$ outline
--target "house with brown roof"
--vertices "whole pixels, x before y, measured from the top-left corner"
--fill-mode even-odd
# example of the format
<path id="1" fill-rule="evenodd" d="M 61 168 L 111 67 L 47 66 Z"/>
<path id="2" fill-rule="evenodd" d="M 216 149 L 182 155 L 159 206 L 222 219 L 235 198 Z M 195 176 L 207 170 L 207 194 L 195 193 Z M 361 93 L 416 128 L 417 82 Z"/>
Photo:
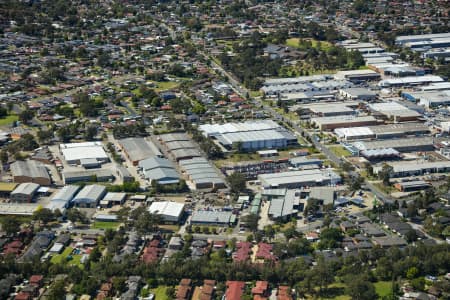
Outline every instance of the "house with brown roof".
<path id="1" fill-rule="evenodd" d="M 252 292 L 253 298 L 255 300 L 261 300 L 266 299 L 270 296 L 269 289 L 269 285 L 268 281 L 257 281 L 255 287 L 252 288 Z"/>
<path id="2" fill-rule="evenodd" d="M 226 284 L 227 290 L 226 288 L 225 296 L 224 300 L 241 300 L 244 292 L 245 282 L 241 281 L 227 281 Z"/>
<path id="3" fill-rule="evenodd" d="M 251 251 L 252 244 L 249 242 L 237 242 L 236 246 L 237 250 L 233 255 L 233 260 L 236 262 L 243 262 L 249 259 Z"/>
<path id="4" fill-rule="evenodd" d="M 181 280 L 176 292 L 176 300 L 188 300 L 191 298 L 192 292 L 192 285 L 191 287 L 192 282 L 191 279 L 187 279 L 185 278 Z"/>
<path id="5" fill-rule="evenodd" d="M 43 277 L 44 279 L 43 275 L 32 275 L 29 280 L 29 283 L 34 286 L 39 287 L 41 287 L 43 283 Z"/>
<path id="6" fill-rule="evenodd" d="M 203 286 L 195 288 L 192 300 L 212 300 L 214 296 L 215 290 L 215 284 L 216 284 L 215 280 L 204 280 L 204 282 Z"/>

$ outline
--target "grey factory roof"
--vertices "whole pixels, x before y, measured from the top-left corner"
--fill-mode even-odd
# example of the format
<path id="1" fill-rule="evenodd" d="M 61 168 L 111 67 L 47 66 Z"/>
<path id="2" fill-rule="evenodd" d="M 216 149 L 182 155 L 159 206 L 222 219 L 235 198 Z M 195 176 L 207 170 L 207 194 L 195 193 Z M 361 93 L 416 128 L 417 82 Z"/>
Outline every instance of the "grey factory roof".
<path id="1" fill-rule="evenodd" d="M 23 176 L 35 178 L 43 178 L 51 180 L 48 172 L 46 168 L 41 162 L 33 160 L 28 160 L 26 161 L 17 161 L 11 164 L 11 171 L 14 177 L 15 176 Z"/>
<path id="2" fill-rule="evenodd" d="M 192 213 L 191 222 L 196 223 L 209 223 L 228 224 L 230 223 L 232 216 L 232 212 L 228 211 L 213 211 L 203 210 L 199 210 Z"/>
<path id="3" fill-rule="evenodd" d="M 397 36 L 396 39 L 396 43 L 403 43 L 420 41 L 424 41 L 434 39 L 446 38 L 450 38 L 450 33 L 448 32 L 446 33 L 427 34 L 415 35 Z"/>
<path id="4" fill-rule="evenodd" d="M 331 178 L 332 179 L 338 179 L 339 177 L 334 171 L 330 170 L 311 169 L 309 170 L 293 171 L 258 175 L 258 178 L 265 183 L 270 186 L 275 186 L 287 184 L 292 184 L 304 182 L 313 182 L 320 183 Z"/>
<path id="5" fill-rule="evenodd" d="M 440 169 L 449 169 L 450 167 L 450 161 L 423 162 L 419 162 L 416 161 L 412 162 L 392 162 L 388 164 L 393 167 L 393 172 L 397 173 L 406 172 L 412 172 L 433 169 L 435 168 Z M 380 169 L 381 171 L 382 166 L 375 166 L 374 168 L 374 172 L 377 173 Z"/>
<path id="6" fill-rule="evenodd" d="M 180 176 L 179 175 L 175 169 L 169 168 L 155 168 L 153 169 L 144 171 L 144 174 L 145 178 L 152 180 L 158 180 L 156 181 L 163 180 L 173 180 L 178 181 Z"/>
<path id="7" fill-rule="evenodd" d="M 98 170 L 91 170 L 69 171 L 63 171 L 62 175 L 64 179 L 67 183 L 79 180 L 81 181 L 84 180 L 89 181 L 89 178 L 94 176 L 99 180 L 106 178 L 114 178 L 113 174 L 111 170 L 105 169 L 100 169 Z"/>
<path id="8" fill-rule="evenodd" d="M 373 96 L 373 97 L 377 95 L 375 92 L 370 90 L 366 88 L 352 87 L 354 88 L 346 88 L 342 89 L 342 91 L 353 96 L 357 96 L 355 97 L 362 96 Z"/>
<path id="9" fill-rule="evenodd" d="M 212 124 L 208 124 L 200 125 L 199 128 L 206 136 L 224 134 L 226 133 L 256 131 L 280 128 L 281 126 L 277 123 L 272 120 L 259 120 L 257 121 L 250 121 L 239 123 Z"/>
<path id="10" fill-rule="evenodd" d="M 179 162 L 180 167 L 181 166 L 185 166 L 198 164 L 209 163 L 206 159 L 207 158 L 201 157 L 197 157 L 187 160 L 183 160 Z"/>
<path id="11" fill-rule="evenodd" d="M 352 123 L 365 122 L 369 122 L 376 121 L 376 119 L 372 116 L 356 116 L 358 117 L 352 116 L 334 116 L 332 117 L 322 117 L 312 118 L 311 121 L 318 124 L 324 125 L 328 124 L 343 123 Z"/>
<path id="12" fill-rule="evenodd" d="M 196 148 L 198 147 L 191 141 L 170 141 L 172 142 L 167 142 L 166 145 L 170 152 L 171 151 L 179 149 L 183 149 Z"/>
<path id="13" fill-rule="evenodd" d="M 315 113 L 319 113 L 340 112 L 345 112 L 352 111 L 354 110 L 350 107 L 354 107 L 358 106 L 359 102 L 355 101 L 347 101 L 343 102 L 331 102 L 319 103 L 303 104 L 295 105 L 296 107 L 309 109 L 310 110 Z"/>
<path id="14" fill-rule="evenodd" d="M 361 155 L 368 158 L 373 158 L 391 156 L 399 156 L 400 154 L 398 151 L 392 148 L 385 148 L 381 149 L 375 149 L 365 150 L 361 151 Z"/>
<path id="15" fill-rule="evenodd" d="M 165 134 L 158 136 L 163 142 L 168 143 L 166 142 L 179 141 L 188 141 L 190 140 L 186 133 L 170 133 L 169 134 Z"/>
<path id="16" fill-rule="evenodd" d="M 131 161 L 139 161 L 150 157 L 159 156 L 163 155 L 158 149 L 152 142 L 147 140 L 143 138 L 128 138 L 119 140 L 120 145 L 123 147 L 129 157 Z"/>
<path id="17" fill-rule="evenodd" d="M 126 197 L 126 193 L 122 192 L 108 192 L 105 196 L 102 201 L 115 202 L 122 202 L 124 201 Z"/>
<path id="18" fill-rule="evenodd" d="M 185 171 L 189 173 L 194 172 L 194 170 L 198 170 L 209 169 L 211 167 L 209 163 L 205 162 L 206 163 L 199 163 L 184 165 L 183 168 Z"/>
<path id="19" fill-rule="evenodd" d="M 270 215 L 274 218 L 279 218 L 291 215 L 296 212 L 298 212 L 293 207 L 299 204 L 299 200 L 295 195 L 296 191 L 294 190 L 287 190 L 286 194 L 282 197 L 278 198 L 275 198 L 270 201 L 269 214 Z"/>
<path id="20" fill-rule="evenodd" d="M 420 113 L 410 109 L 407 107 L 397 102 L 384 102 L 382 103 L 375 103 L 369 104 L 369 108 L 374 111 L 377 111 L 386 115 L 399 116 L 421 116 Z"/>
<path id="21" fill-rule="evenodd" d="M 152 158 L 145 159 L 139 162 L 139 167 L 143 170 L 149 170 L 157 168 L 174 168 L 174 166 L 172 162 L 167 159 L 159 157 L 150 157 Z"/>
<path id="22" fill-rule="evenodd" d="M 107 189 L 103 186 L 99 185 L 87 185 L 77 194 L 73 200 L 75 202 L 98 202 L 99 199 L 105 194 L 106 190 Z"/>
<path id="23" fill-rule="evenodd" d="M 176 149 L 178 150 L 174 150 L 171 152 L 172 154 L 177 160 L 181 158 L 188 157 L 197 157 L 201 156 L 199 150 L 195 149 Z"/>
<path id="24" fill-rule="evenodd" d="M 428 75 L 424 76 L 414 76 L 408 77 L 394 78 L 382 80 L 377 84 L 381 87 L 388 87 L 392 85 L 397 85 L 418 84 L 424 84 L 432 82 L 443 82 L 444 80 L 442 77 L 434 75 Z"/>
<path id="25" fill-rule="evenodd" d="M 394 139 L 375 141 L 364 141 L 354 142 L 353 145 L 360 150 L 369 150 L 376 149 L 391 148 L 395 149 L 399 151 L 405 147 L 411 147 L 432 146 L 434 143 L 432 137 L 416 137 L 412 138 L 408 138 Z"/>
<path id="26" fill-rule="evenodd" d="M 11 192 L 11 195 L 18 194 L 32 195 L 33 194 L 39 189 L 40 185 L 35 183 L 21 183 L 21 184 L 17 186 L 15 190 Z"/>
<path id="27" fill-rule="evenodd" d="M 284 140 L 286 137 L 277 130 L 260 130 L 262 131 L 239 132 L 228 133 L 224 133 L 218 140 L 220 140 L 222 144 L 226 145 L 230 145 L 234 143 L 239 141 L 246 142 L 258 141 L 271 140 Z"/>
<path id="28" fill-rule="evenodd" d="M 66 185 L 51 197 L 51 202 L 59 201 L 65 203 L 67 203 L 71 201 L 80 188 L 80 186 L 72 185 Z"/>
<path id="29" fill-rule="evenodd" d="M 428 132 L 430 128 L 422 123 L 418 123 L 414 122 L 415 123 L 403 123 L 391 124 L 375 126 L 368 126 L 368 127 L 373 133 L 378 134 L 390 134 L 405 133 L 424 132 Z"/>

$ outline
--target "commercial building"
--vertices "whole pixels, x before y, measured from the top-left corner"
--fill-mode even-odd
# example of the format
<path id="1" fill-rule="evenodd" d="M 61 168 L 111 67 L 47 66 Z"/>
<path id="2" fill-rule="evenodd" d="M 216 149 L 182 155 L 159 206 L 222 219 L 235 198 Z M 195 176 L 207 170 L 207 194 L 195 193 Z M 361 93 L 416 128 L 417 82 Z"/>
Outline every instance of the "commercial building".
<path id="1" fill-rule="evenodd" d="M 190 221 L 191 225 L 209 225 L 228 226 L 232 225 L 236 223 L 236 216 L 230 211 L 219 211 L 199 210 L 195 210 L 192 214 Z"/>
<path id="2" fill-rule="evenodd" d="M 202 157 L 195 158 L 186 160 L 179 161 L 179 164 L 184 173 L 188 176 L 188 179 L 192 182 L 194 189 L 205 189 L 209 188 L 214 189 L 219 189 L 227 187 L 223 178 L 218 172 L 206 159 Z"/>
<path id="3" fill-rule="evenodd" d="M 434 151 L 434 142 L 432 137 L 414 137 L 410 138 L 406 138 L 394 139 L 375 141 L 362 141 L 354 142 L 353 145 L 361 151 L 365 150 L 369 150 L 390 148 L 394 149 L 400 152 L 409 152 L 430 151 Z"/>
<path id="4" fill-rule="evenodd" d="M 377 119 L 372 116 L 340 116 L 336 117 L 323 117 L 311 118 L 311 122 L 321 130 L 332 130 L 337 128 L 346 127 L 352 127 L 363 126 L 374 125 L 378 124 Z"/>
<path id="5" fill-rule="evenodd" d="M 155 181 L 159 184 L 169 184 L 178 183 L 180 178 L 176 170 L 174 165 L 168 159 L 158 157 L 154 157 L 143 160 L 139 162 L 139 167 L 143 173 L 145 178 L 150 181 Z"/>
<path id="6" fill-rule="evenodd" d="M 105 151 L 101 142 L 85 142 L 81 143 L 76 143 L 60 144 L 59 148 L 67 163 L 73 165 L 80 164 L 81 160 L 95 160 L 100 163 L 109 162 L 109 158 Z"/>
<path id="7" fill-rule="evenodd" d="M 338 71 L 333 77 L 337 80 L 347 80 L 351 82 L 356 83 L 368 81 L 375 81 L 380 79 L 382 77 L 378 73 L 372 70 L 367 69 L 365 70 L 358 70 Z"/>
<path id="8" fill-rule="evenodd" d="M 330 169 L 325 170 L 317 169 L 312 169 L 310 170 L 292 171 L 268 174 L 264 174 L 258 175 L 258 179 L 261 181 L 261 185 L 265 188 L 296 188 L 312 186 L 323 185 L 333 185 L 339 183 L 341 179 L 340 176 Z"/>
<path id="9" fill-rule="evenodd" d="M 153 202 L 148 209 L 150 213 L 155 214 L 159 216 L 164 220 L 162 221 L 173 223 L 178 223 L 180 220 L 184 212 L 184 204 L 175 202 L 167 201 L 163 201 L 161 202 Z"/>
<path id="10" fill-rule="evenodd" d="M 23 215 L 30 216 L 40 207 L 41 207 L 39 204 L 35 203 L 0 203 L 0 215 Z"/>
<path id="11" fill-rule="evenodd" d="M 237 123 L 215 124 L 214 125 L 206 124 L 199 126 L 200 131 L 206 136 L 214 139 L 226 148 L 230 149 L 239 147 L 241 150 L 248 151 L 253 151 L 263 149 L 282 148 L 297 143 L 297 137 L 279 124 L 271 120 L 263 120 L 261 121 L 249 121 L 242 123 Z"/>
<path id="12" fill-rule="evenodd" d="M 427 75 L 425 76 L 415 76 L 398 78 L 394 78 L 382 80 L 378 83 L 378 86 L 385 88 L 396 87 L 401 87 L 414 86 L 430 84 L 431 83 L 444 82 L 444 79 L 442 77 L 434 75 Z"/>
<path id="13" fill-rule="evenodd" d="M 411 135 L 419 135 L 426 134 L 430 132 L 429 127 L 421 123 L 399 123 L 397 124 L 390 124 L 375 126 L 362 127 L 342 128 L 338 128 L 334 130 L 335 134 L 341 139 L 346 141 L 364 139 L 381 139 L 396 138 Z"/>
<path id="14" fill-rule="evenodd" d="M 107 169 L 100 169 L 98 170 L 91 170 L 69 171 L 63 171 L 62 176 L 65 184 L 69 184 L 79 182 L 106 182 L 114 180 L 114 176 L 111 170 Z"/>
<path id="15" fill-rule="evenodd" d="M 282 189 L 280 191 L 280 195 L 274 195 L 277 193 L 272 193 L 272 195 L 267 195 L 264 191 L 262 195 L 268 197 L 270 200 L 270 204 L 268 214 L 269 218 L 273 220 L 285 220 L 295 216 L 303 209 L 300 205 L 300 198 L 296 190 L 292 190 Z"/>
<path id="16" fill-rule="evenodd" d="M 105 196 L 100 202 L 100 206 L 103 207 L 109 207 L 115 205 L 122 205 L 125 201 L 126 197 L 126 193 L 120 192 L 108 192 Z"/>
<path id="17" fill-rule="evenodd" d="M 412 181 L 395 183 L 394 186 L 394 187 L 400 191 L 405 192 L 411 192 L 423 190 L 431 187 L 433 186 L 429 183 L 422 180 L 415 180 L 417 181 Z"/>
<path id="18" fill-rule="evenodd" d="M 420 162 L 417 161 L 413 162 L 392 162 L 388 163 L 393 169 L 391 175 L 393 177 L 400 177 L 417 176 L 429 173 L 446 173 L 450 171 L 450 161 L 426 162 Z M 373 167 L 374 174 L 378 174 L 382 169 L 382 165 Z"/>
<path id="19" fill-rule="evenodd" d="M 420 113 L 405 106 L 397 102 L 391 101 L 392 102 L 375 103 L 369 104 L 368 107 L 373 113 L 373 115 L 395 122 L 415 121 L 423 116 Z"/>
<path id="20" fill-rule="evenodd" d="M 11 170 L 14 182 L 19 183 L 23 183 L 30 182 L 45 186 L 51 185 L 51 178 L 49 174 L 47 169 L 44 164 L 38 161 L 32 160 L 28 160 L 24 161 L 17 161 L 11 164 Z"/>
<path id="21" fill-rule="evenodd" d="M 120 146 L 124 152 L 127 157 L 135 166 L 138 165 L 139 161 L 152 157 L 162 157 L 162 155 L 158 148 L 150 141 L 144 138 L 127 138 L 118 141 Z"/>
<path id="22" fill-rule="evenodd" d="M 22 183 L 18 185 L 15 190 L 11 192 L 10 198 L 12 202 L 25 203 L 30 203 L 41 185 L 34 183 L 27 182 L 29 183 Z"/>
<path id="23" fill-rule="evenodd" d="M 450 33 L 438 33 L 436 34 L 427 34 L 415 35 L 397 36 L 395 41 L 396 45 L 400 45 L 401 46 L 405 45 L 409 43 L 418 42 L 428 42 L 433 40 L 434 39 L 446 39 L 450 38 Z"/>
<path id="24" fill-rule="evenodd" d="M 80 189 L 80 187 L 79 186 L 71 185 L 66 185 L 52 196 L 49 203 L 46 207 L 51 210 L 54 211 L 58 209 L 64 215 L 66 210 L 70 205 L 76 194 Z"/>
<path id="25" fill-rule="evenodd" d="M 445 106 L 450 105 L 450 89 L 448 90 L 434 91 L 412 92 L 402 92 L 402 96 L 411 101 L 417 102 L 427 108 L 436 108 L 440 106 Z"/>
<path id="26" fill-rule="evenodd" d="M 106 189 L 104 186 L 98 185 L 87 185 L 75 196 L 73 200 L 74 206 L 79 207 L 94 208 L 98 205 L 99 201 L 103 198 L 106 193 Z"/>
<path id="27" fill-rule="evenodd" d="M 339 89 L 351 87 L 353 84 L 346 80 L 339 80 L 341 81 L 334 80 L 330 80 L 325 82 L 303 83 L 280 85 L 263 86 L 261 89 L 263 93 L 267 96 L 277 96 L 283 94 L 299 93 L 312 92 L 321 92 L 334 93 L 338 91 Z"/>
<path id="28" fill-rule="evenodd" d="M 377 94 L 374 92 L 366 88 L 359 88 L 356 87 L 352 88 L 348 88 L 339 90 L 339 95 L 344 98 L 349 100 L 353 100 L 368 101 L 374 100 L 377 98 Z"/>
<path id="29" fill-rule="evenodd" d="M 290 108 L 291 111 L 299 111 L 300 109 L 302 116 L 306 111 L 312 115 L 320 117 L 340 116 L 345 115 L 352 115 L 356 114 L 354 108 L 358 107 L 359 102 L 353 101 L 347 101 L 345 102 L 325 102 L 306 104 L 295 105 Z"/>

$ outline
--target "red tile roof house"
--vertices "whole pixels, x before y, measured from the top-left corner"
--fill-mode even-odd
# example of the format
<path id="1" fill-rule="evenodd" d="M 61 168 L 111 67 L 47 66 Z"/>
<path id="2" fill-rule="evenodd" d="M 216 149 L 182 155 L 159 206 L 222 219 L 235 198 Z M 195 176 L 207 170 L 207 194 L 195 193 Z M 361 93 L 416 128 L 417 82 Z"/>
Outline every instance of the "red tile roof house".
<path id="1" fill-rule="evenodd" d="M 239 242 L 236 244 L 237 250 L 233 255 L 233 258 L 235 262 L 241 262 L 245 261 L 249 259 L 249 255 L 251 251 L 252 244 L 249 242 Z"/>
<path id="2" fill-rule="evenodd" d="M 29 280 L 29 283 L 34 286 L 39 287 L 41 287 L 43 283 L 43 277 L 44 279 L 43 275 L 32 275 Z"/>
<path id="3" fill-rule="evenodd" d="M 19 292 L 15 297 L 14 299 L 17 300 L 31 300 L 32 298 L 32 297 L 29 293 L 23 292 Z"/>
<path id="4" fill-rule="evenodd" d="M 256 254 L 256 258 L 258 259 L 262 259 L 266 261 L 274 261 L 276 260 L 276 256 L 275 256 L 271 253 L 273 248 L 274 247 L 270 244 L 264 243 L 262 242 L 258 244 L 258 249 Z"/>
<path id="5" fill-rule="evenodd" d="M 227 281 L 226 284 L 227 289 L 225 293 L 225 300 L 241 300 L 243 295 L 245 284 L 245 282 L 241 281 Z"/>
<path id="6" fill-rule="evenodd" d="M 252 295 L 254 296 L 254 300 L 268 299 L 267 298 L 269 295 L 270 297 L 269 288 L 269 283 L 266 281 L 257 281 L 255 286 L 256 287 L 252 288 Z"/>
<path id="7" fill-rule="evenodd" d="M 186 278 L 181 280 L 179 285 L 177 289 L 176 296 L 176 300 L 187 300 L 191 298 L 192 291 L 191 282 L 192 282 L 191 279 L 186 279 Z"/>

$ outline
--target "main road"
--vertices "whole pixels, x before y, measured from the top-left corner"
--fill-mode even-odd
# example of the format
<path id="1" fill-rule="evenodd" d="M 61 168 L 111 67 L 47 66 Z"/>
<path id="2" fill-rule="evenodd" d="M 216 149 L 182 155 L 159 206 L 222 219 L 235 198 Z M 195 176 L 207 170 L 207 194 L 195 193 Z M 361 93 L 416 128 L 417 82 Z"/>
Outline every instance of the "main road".
<path id="1" fill-rule="evenodd" d="M 258 98 L 253 98 L 254 101 L 260 105 L 271 114 L 274 119 L 289 124 L 293 129 L 295 131 L 302 136 L 309 138 L 314 146 L 320 151 L 331 161 L 340 167 L 344 163 L 343 159 L 337 156 L 324 145 L 320 141 L 317 135 L 312 134 L 294 122 L 290 120 L 262 101 Z M 207 60 L 211 61 L 211 67 L 217 72 L 228 79 L 228 82 L 237 93 L 244 97 L 250 96 L 250 91 L 239 83 L 240 82 L 229 72 L 225 70 L 222 66 L 218 64 L 204 52 L 199 53 Z M 366 181 L 365 185 L 377 198 L 379 200 L 384 203 L 393 203 L 392 199 L 391 199 L 370 182 Z M 349 175 L 353 177 L 359 176 L 358 172 L 350 170 Z"/>

